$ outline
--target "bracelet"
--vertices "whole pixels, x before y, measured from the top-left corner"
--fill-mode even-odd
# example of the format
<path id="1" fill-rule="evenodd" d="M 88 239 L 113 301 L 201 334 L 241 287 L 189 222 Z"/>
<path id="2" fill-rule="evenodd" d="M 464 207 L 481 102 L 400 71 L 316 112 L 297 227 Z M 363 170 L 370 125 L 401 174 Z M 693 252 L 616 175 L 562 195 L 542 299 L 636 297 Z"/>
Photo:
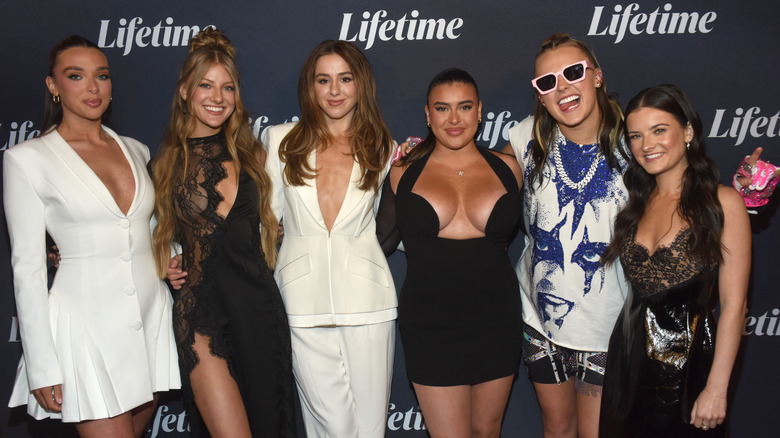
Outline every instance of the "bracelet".
<path id="1" fill-rule="evenodd" d="M 728 398 L 724 395 L 722 396 L 718 395 L 707 389 L 707 387 L 705 387 L 704 390 L 705 391 L 718 398 L 724 398 L 722 399 Z"/>

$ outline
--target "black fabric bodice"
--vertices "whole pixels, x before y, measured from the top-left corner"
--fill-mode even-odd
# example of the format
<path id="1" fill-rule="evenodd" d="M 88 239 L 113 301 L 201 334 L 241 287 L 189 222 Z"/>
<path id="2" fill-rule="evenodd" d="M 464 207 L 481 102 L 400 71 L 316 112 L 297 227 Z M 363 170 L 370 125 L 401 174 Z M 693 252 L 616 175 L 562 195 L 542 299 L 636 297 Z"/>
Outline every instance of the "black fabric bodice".
<path id="1" fill-rule="evenodd" d="M 185 180 L 173 189 L 174 205 L 178 220 L 176 233 L 182 247 L 182 266 L 188 274 L 183 288 L 174 295 L 174 329 L 177 339 L 185 405 L 190 416 L 193 437 L 206 432 L 195 405 L 189 375 L 200 361 L 193 347 L 196 332 L 209 338 L 210 354 L 225 361 L 240 390 L 254 436 L 294 436 L 294 397 L 292 377 L 290 337 L 285 310 L 277 287 L 262 251 L 259 214 L 259 190 L 253 179 L 243 169 L 239 172 L 236 199 L 224 218 L 216 210 L 224 199 L 216 187 L 227 176 L 226 167 L 233 164 L 222 132 L 213 136 L 188 140 L 189 151 Z"/>
<path id="2" fill-rule="evenodd" d="M 682 230 L 670 245 L 658 248 L 653 254 L 635 240 L 636 229 L 632 229 L 620 253 L 621 262 L 632 287 L 631 293 L 617 321 L 610 340 L 600 425 L 600 437 L 654 437 L 723 436 L 725 426 L 703 431 L 688 424 L 693 403 L 705 386 L 714 355 L 715 322 L 713 308 L 717 299 L 717 270 L 687 255 L 690 229 Z"/>
<path id="3" fill-rule="evenodd" d="M 473 384 L 512 375 L 518 367 L 522 332 L 519 289 L 517 279 L 507 253 L 507 245 L 517 229 L 521 214 L 521 198 L 516 178 L 507 165 L 490 151 L 479 148 L 480 152 L 506 191 L 497 201 L 485 225 L 485 236 L 461 240 L 439 237 L 439 219 L 434 209 L 427 200 L 412 191 L 430 155 L 420 159 L 408 167 L 399 182 L 395 197 L 395 214 L 407 257 L 407 274 L 399 298 L 399 325 L 405 352 L 407 374 L 413 382 L 436 386 Z M 382 233 L 388 229 L 383 219 L 378 218 L 378 228 Z M 383 248 L 395 247 L 395 243 L 384 241 Z M 392 195 L 383 195 L 383 205 Z M 380 208 L 380 216 L 387 210 Z"/>

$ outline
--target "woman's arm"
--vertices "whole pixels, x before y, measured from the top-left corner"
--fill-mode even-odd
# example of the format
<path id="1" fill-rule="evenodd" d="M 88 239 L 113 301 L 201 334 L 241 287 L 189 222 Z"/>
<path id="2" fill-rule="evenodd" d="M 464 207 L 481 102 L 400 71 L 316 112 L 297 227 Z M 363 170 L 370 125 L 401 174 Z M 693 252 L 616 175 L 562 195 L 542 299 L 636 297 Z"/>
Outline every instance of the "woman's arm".
<path id="1" fill-rule="evenodd" d="M 265 169 L 271 181 L 272 185 L 270 204 L 275 217 L 281 222 L 284 210 L 284 190 L 283 167 L 279 155 L 279 148 L 282 140 L 292 127 L 286 129 L 281 126 L 276 126 L 265 129 L 261 136 L 261 141 L 266 151 Z"/>
<path id="2" fill-rule="evenodd" d="M 32 391 L 44 389 L 45 397 L 39 401 L 43 407 L 49 410 L 59 411 L 59 404 L 55 406 L 46 406 L 52 399 L 52 386 L 61 384 L 63 380 L 57 358 L 49 316 L 48 288 L 46 242 L 45 207 L 30 178 L 30 170 L 17 160 L 15 155 L 7 151 L 3 158 L 3 199 L 12 252 L 11 259 L 14 277 L 14 287 L 22 345 L 27 369 L 28 385 Z"/>
<path id="3" fill-rule="evenodd" d="M 740 196 L 728 187 L 721 186 L 717 192 L 724 212 L 724 225 L 721 237 L 723 261 L 719 267 L 720 316 L 716 335 L 714 359 L 705 388 L 699 395 L 693 407 L 691 415 L 691 423 L 698 427 L 705 425 L 711 428 L 721 424 L 725 418 L 729 382 L 741 340 L 746 308 L 746 300 L 751 260 L 751 232 L 746 208 Z"/>
<path id="4" fill-rule="evenodd" d="M 398 247 L 401 242 L 401 236 L 396 221 L 395 191 L 403 171 L 399 165 L 393 165 L 381 188 L 381 200 L 376 215 L 376 228 L 377 238 L 381 246 L 386 257 L 389 257 Z"/>

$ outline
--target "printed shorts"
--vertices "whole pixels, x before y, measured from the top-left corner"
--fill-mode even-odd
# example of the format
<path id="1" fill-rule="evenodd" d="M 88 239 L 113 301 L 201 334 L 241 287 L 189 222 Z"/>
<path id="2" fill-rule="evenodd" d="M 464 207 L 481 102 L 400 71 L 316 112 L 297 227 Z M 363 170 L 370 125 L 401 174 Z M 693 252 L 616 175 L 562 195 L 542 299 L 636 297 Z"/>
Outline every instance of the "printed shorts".
<path id="1" fill-rule="evenodd" d="M 588 352 L 571 349 L 554 344 L 532 327 L 525 324 L 524 328 L 522 348 L 524 362 L 526 366 L 529 378 L 532 382 L 545 384 L 562 383 L 573 377 L 577 377 L 575 381 L 598 386 L 603 386 L 607 355 L 607 352 Z"/>

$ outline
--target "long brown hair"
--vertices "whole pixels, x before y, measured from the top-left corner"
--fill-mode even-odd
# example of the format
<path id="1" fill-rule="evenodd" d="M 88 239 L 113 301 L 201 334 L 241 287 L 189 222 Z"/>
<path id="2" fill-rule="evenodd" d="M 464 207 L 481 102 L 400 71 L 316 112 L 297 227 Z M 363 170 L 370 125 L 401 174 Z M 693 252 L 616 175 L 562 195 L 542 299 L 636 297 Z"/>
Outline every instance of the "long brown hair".
<path id="1" fill-rule="evenodd" d="M 602 77 L 602 85 L 596 89 L 597 103 L 601 116 L 598 137 L 599 147 L 609 167 L 613 169 L 621 168 L 615 152 L 619 153 L 627 161 L 629 157 L 621 143 L 624 130 L 624 119 L 622 111 L 617 103 L 607 92 L 606 79 Z M 530 174 L 531 182 L 538 180 L 540 186 L 543 178 L 542 170 L 546 164 L 548 152 L 555 140 L 557 121 L 552 117 L 539 99 L 535 99 L 533 141 L 531 151 L 534 164 Z M 596 69 L 601 69 L 592 49 L 582 42 L 577 40 L 566 34 L 553 34 L 543 42 L 535 58 L 534 64 L 545 52 L 567 45 L 578 48 L 585 54 L 588 60 Z M 529 184 L 533 191 L 535 184 Z"/>
<path id="2" fill-rule="evenodd" d="M 155 184 L 155 215 L 158 222 L 153 234 L 153 243 L 158 276 L 165 277 L 170 257 L 170 246 L 177 238 L 179 218 L 174 207 L 173 188 L 184 181 L 189 163 L 189 153 L 187 139 L 194 131 L 196 123 L 191 99 L 200 80 L 213 65 L 220 65 L 226 69 L 235 84 L 235 111 L 223 124 L 222 129 L 225 134 L 227 146 L 237 173 L 243 168 L 257 184 L 259 195 L 259 215 L 262 228 L 262 248 L 269 267 L 273 269 L 276 258 L 276 246 L 278 231 L 278 221 L 272 213 L 268 195 L 271 191 L 271 182 L 264 169 L 265 152 L 260 143 L 253 135 L 248 123 L 249 115 L 241 100 L 238 70 L 235 63 L 233 45 L 221 31 L 207 27 L 192 39 L 189 46 L 189 53 L 183 64 L 180 76 L 174 94 L 171 119 L 159 153 L 152 163 L 152 172 Z M 179 89 L 186 90 L 186 100 L 181 95 Z"/>
<path id="3" fill-rule="evenodd" d="M 321 43 L 310 54 L 302 67 L 298 85 L 298 97 L 301 110 L 301 119 L 282 141 L 279 150 L 280 160 L 285 163 L 284 175 L 287 183 L 296 186 L 305 185 L 304 180 L 314 178 L 317 172 L 308 163 L 308 156 L 318 148 L 330 146 L 333 139 L 326 126 L 322 111 L 317 101 L 314 88 L 317 61 L 323 56 L 333 54 L 340 56 L 349 66 L 357 88 L 357 102 L 350 130 L 350 143 L 353 156 L 360 166 L 362 175 L 359 189 L 376 191 L 381 183 L 380 179 L 382 171 L 388 162 L 393 149 L 393 140 L 380 112 L 377 100 L 375 80 L 369 62 L 356 46 L 348 42 L 328 40 Z"/>
<path id="4" fill-rule="evenodd" d="M 682 90 L 675 86 L 665 84 L 643 90 L 631 99 L 626 109 L 626 116 L 641 108 L 653 108 L 669 113 L 684 127 L 690 124 L 693 130 L 693 136 L 685 153 L 689 165 L 684 172 L 680 200 L 676 211 L 689 226 L 690 232 L 688 254 L 712 267 L 722 260 L 721 236 L 724 223 L 724 215 L 717 193 L 720 179 L 717 166 L 706 154 L 701 120 L 692 103 Z M 633 156 L 624 175 L 624 182 L 629 193 L 629 202 L 616 218 L 614 238 L 602 256 L 602 263 L 607 264 L 616 259 L 632 228 L 636 226 L 643 215 L 650 196 L 656 187 L 655 177 L 647 173 Z"/>

